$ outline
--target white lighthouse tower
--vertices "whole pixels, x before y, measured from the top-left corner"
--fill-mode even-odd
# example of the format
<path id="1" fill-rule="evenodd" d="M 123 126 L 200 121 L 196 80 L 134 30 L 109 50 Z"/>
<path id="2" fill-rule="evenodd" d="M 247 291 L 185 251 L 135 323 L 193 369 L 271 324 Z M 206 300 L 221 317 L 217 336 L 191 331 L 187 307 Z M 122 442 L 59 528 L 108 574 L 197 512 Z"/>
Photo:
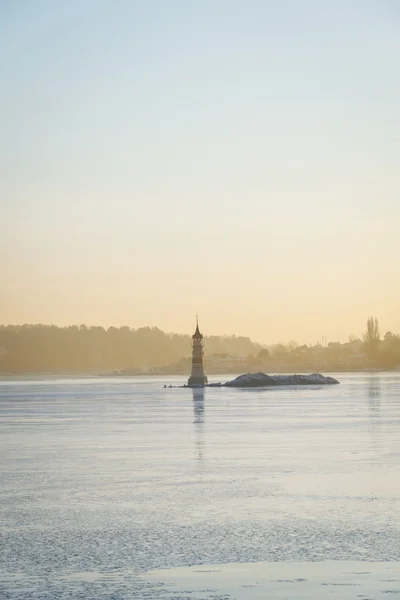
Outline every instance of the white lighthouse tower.
<path id="1" fill-rule="evenodd" d="M 188 380 L 189 387 L 204 387 L 208 381 L 206 376 L 204 372 L 203 363 L 203 335 L 199 332 L 198 319 L 196 321 L 196 328 L 195 332 L 192 337 L 193 341 L 192 360 L 192 368 L 191 375 Z"/>

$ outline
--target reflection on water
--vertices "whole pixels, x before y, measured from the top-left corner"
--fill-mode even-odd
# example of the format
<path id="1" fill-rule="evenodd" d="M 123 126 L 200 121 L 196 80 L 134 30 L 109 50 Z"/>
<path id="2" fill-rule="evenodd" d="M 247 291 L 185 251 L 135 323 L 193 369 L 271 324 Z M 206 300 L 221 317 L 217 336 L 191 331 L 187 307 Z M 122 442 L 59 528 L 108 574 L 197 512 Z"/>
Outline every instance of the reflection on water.
<path id="1" fill-rule="evenodd" d="M 204 388 L 192 388 L 193 403 L 194 409 L 194 424 L 204 424 L 204 400 L 205 392 Z"/>
<path id="2" fill-rule="evenodd" d="M 194 418 L 193 422 L 195 426 L 195 434 L 197 453 L 198 460 L 202 463 L 204 456 L 204 402 L 205 392 L 204 388 L 192 388 Z"/>
<path id="3" fill-rule="evenodd" d="M 371 460 L 373 464 L 381 456 L 384 451 L 384 448 L 382 444 L 382 429 L 380 417 L 382 388 L 381 387 L 382 383 L 381 378 L 379 375 L 372 374 L 365 379 L 365 393 L 368 403 L 368 413 L 371 420 L 370 421 L 369 433 L 371 442 L 371 448 L 373 452 L 371 456 Z"/>
<path id="4" fill-rule="evenodd" d="M 381 394 L 381 380 L 380 376 L 371 375 L 370 377 L 366 379 L 366 389 L 369 405 L 369 409 L 372 415 L 378 416 L 380 408 Z"/>

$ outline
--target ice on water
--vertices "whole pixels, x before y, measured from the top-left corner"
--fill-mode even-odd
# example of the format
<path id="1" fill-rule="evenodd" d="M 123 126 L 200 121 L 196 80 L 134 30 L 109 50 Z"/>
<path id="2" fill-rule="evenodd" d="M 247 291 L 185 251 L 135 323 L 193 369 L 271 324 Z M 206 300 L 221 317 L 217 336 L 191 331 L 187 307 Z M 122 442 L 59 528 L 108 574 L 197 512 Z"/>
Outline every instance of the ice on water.
<path id="1" fill-rule="evenodd" d="M 291 598 L 304 596 L 304 585 L 317 586 L 319 597 L 368 597 L 400 593 L 395 563 L 400 560 L 400 374 L 337 375 L 342 385 L 257 389 L 208 388 L 204 390 L 184 388 L 163 389 L 164 384 L 180 385 L 181 378 L 159 378 L 6 379 L 0 381 L 0 525 L 0 598 L 17 600 L 32 598 L 53 599 L 204 598 L 256 598 L 261 588 L 273 598 L 284 592 Z M 205 571 L 220 567 L 222 575 L 203 573 L 199 582 L 191 571 L 203 564 Z M 361 586 L 339 586 L 348 568 L 355 574 L 352 582 Z M 257 574 L 243 563 L 264 563 L 264 572 Z M 339 566 L 326 577 L 321 565 Z M 278 577 L 270 575 L 276 562 L 283 571 Z M 235 586 L 225 585 L 235 571 Z M 347 564 L 362 561 L 365 567 Z M 302 563 L 290 572 L 290 564 Z"/>

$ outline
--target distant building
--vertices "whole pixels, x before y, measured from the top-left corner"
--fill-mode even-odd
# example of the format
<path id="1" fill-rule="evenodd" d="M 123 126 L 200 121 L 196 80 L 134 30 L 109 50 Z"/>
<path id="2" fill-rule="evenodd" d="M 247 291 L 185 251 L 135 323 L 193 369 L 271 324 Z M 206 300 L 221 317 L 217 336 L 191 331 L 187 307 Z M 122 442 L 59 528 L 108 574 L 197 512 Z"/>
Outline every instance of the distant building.
<path id="1" fill-rule="evenodd" d="M 208 372 L 213 373 L 220 374 L 237 373 L 241 373 L 249 369 L 249 361 L 248 357 L 240 357 L 228 355 L 217 355 L 211 355 L 206 357 L 204 361 L 206 367 Z"/>
<path id="2" fill-rule="evenodd" d="M 189 387 L 199 386 L 203 387 L 208 381 L 206 375 L 204 374 L 203 359 L 203 335 L 199 332 L 198 320 L 197 320 L 195 332 L 192 337 L 193 341 L 192 352 L 192 368 L 191 375 L 188 380 Z"/>

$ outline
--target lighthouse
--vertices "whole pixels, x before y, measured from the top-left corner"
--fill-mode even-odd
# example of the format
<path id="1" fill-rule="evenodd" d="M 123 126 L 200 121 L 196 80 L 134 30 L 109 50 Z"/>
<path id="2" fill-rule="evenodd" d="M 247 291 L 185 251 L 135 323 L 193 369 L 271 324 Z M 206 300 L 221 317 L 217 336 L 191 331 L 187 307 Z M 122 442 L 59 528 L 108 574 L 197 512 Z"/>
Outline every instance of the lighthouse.
<path id="1" fill-rule="evenodd" d="M 192 337 L 193 341 L 192 349 L 192 368 L 191 375 L 188 380 L 189 387 L 204 387 L 208 381 L 206 376 L 204 372 L 203 363 L 203 336 L 200 332 L 197 318 L 196 324 L 196 328 L 195 332 Z"/>

